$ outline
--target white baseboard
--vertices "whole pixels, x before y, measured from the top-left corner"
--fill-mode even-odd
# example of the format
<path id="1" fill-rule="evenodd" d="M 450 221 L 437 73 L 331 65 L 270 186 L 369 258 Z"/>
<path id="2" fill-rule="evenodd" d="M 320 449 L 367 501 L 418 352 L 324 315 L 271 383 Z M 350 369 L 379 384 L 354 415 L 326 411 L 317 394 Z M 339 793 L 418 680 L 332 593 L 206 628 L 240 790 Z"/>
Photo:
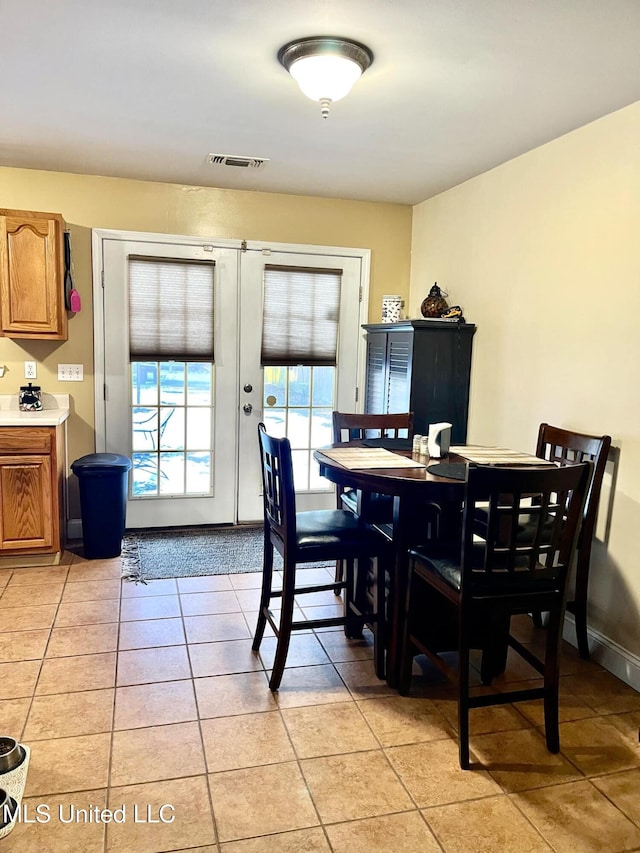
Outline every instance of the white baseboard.
<path id="1" fill-rule="evenodd" d="M 77 540 L 82 538 L 82 523 L 80 518 L 73 518 L 67 520 L 67 540 Z"/>
<path id="2" fill-rule="evenodd" d="M 591 658 L 621 680 L 636 690 L 640 692 L 640 657 L 636 656 L 614 641 L 592 628 L 587 628 Z M 574 619 L 573 614 L 566 614 L 563 633 L 563 638 L 573 646 L 577 647 Z"/>

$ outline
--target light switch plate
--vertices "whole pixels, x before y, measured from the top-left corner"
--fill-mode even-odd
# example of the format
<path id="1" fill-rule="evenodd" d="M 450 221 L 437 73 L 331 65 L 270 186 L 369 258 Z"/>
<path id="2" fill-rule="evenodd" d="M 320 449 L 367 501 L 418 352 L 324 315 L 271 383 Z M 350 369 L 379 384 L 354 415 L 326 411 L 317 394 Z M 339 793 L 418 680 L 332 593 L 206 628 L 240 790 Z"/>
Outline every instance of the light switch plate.
<path id="1" fill-rule="evenodd" d="M 58 364 L 58 381 L 83 381 L 83 364 Z"/>

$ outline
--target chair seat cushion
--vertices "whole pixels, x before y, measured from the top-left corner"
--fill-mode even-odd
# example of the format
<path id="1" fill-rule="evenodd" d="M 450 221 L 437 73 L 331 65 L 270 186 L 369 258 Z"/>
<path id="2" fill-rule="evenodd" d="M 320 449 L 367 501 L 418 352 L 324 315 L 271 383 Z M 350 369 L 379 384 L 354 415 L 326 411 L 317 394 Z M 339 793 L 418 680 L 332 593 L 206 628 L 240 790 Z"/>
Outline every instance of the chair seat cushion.
<path id="1" fill-rule="evenodd" d="M 537 527 L 537 516 L 522 513 L 519 517 L 516 537 L 519 542 L 528 542 L 532 540 L 535 535 Z M 488 515 L 487 511 L 481 507 L 476 507 L 474 519 L 474 533 L 482 538 L 486 538 L 487 533 Z M 549 514 L 543 524 L 542 542 L 549 541 L 551 537 L 553 525 L 555 521 L 555 515 Z"/>
<path id="2" fill-rule="evenodd" d="M 494 593 L 512 594 L 553 591 L 558 586 L 555 579 L 539 576 L 525 568 L 511 572 L 497 569 L 490 573 L 482 570 L 484 555 L 484 543 L 475 543 L 473 547 L 473 563 L 479 567 L 477 572 L 472 571 L 472 590 L 473 594 Z M 441 578 L 453 589 L 459 592 L 461 588 L 460 547 L 454 548 L 436 545 L 432 546 L 421 546 L 411 550 L 410 555 L 417 563 L 417 569 L 423 574 L 431 572 Z M 540 566 L 540 575 L 546 573 L 545 568 Z"/>
<path id="3" fill-rule="evenodd" d="M 460 548 L 434 544 L 434 547 L 426 546 L 418 547 L 410 551 L 410 556 L 422 566 L 440 577 L 450 586 L 458 592 L 461 586 Z"/>
<path id="4" fill-rule="evenodd" d="M 328 560 L 360 556 L 375 556 L 385 544 L 383 538 L 378 534 L 358 521 L 351 512 L 335 509 L 300 512 L 296 514 L 296 543 L 299 561 Z"/>

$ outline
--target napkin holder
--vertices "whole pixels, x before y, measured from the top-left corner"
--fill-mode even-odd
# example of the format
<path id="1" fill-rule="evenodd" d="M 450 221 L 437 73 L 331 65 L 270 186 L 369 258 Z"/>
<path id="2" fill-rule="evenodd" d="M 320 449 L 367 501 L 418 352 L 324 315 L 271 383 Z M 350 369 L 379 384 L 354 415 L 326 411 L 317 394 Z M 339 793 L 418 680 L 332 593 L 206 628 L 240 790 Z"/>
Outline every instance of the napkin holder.
<path id="1" fill-rule="evenodd" d="M 448 454 L 451 440 L 451 434 L 452 424 L 445 422 L 434 424 L 430 424 L 427 439 L 427 443 L 428 455 L 432 458 L 442 458 Z"/>

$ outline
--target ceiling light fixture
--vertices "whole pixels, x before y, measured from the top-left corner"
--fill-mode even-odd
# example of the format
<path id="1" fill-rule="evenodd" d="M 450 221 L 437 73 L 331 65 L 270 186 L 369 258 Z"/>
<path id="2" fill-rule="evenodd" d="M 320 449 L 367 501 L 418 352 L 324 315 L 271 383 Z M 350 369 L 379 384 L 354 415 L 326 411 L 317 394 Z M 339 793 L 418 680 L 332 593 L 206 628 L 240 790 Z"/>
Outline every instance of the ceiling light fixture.
<path id="1" fill-rule="evenodd" d="M 327 118 L 331 104 L 347 95 L 351 88 L 373 61 L 373 52 L 363 44 L 339 37 L 309 37 L 292 41 L 283 46 L 278 53 L 278 60 L 297 82 L 303 93 L 308 97 L 319 102 L 323 118 Z"/>

